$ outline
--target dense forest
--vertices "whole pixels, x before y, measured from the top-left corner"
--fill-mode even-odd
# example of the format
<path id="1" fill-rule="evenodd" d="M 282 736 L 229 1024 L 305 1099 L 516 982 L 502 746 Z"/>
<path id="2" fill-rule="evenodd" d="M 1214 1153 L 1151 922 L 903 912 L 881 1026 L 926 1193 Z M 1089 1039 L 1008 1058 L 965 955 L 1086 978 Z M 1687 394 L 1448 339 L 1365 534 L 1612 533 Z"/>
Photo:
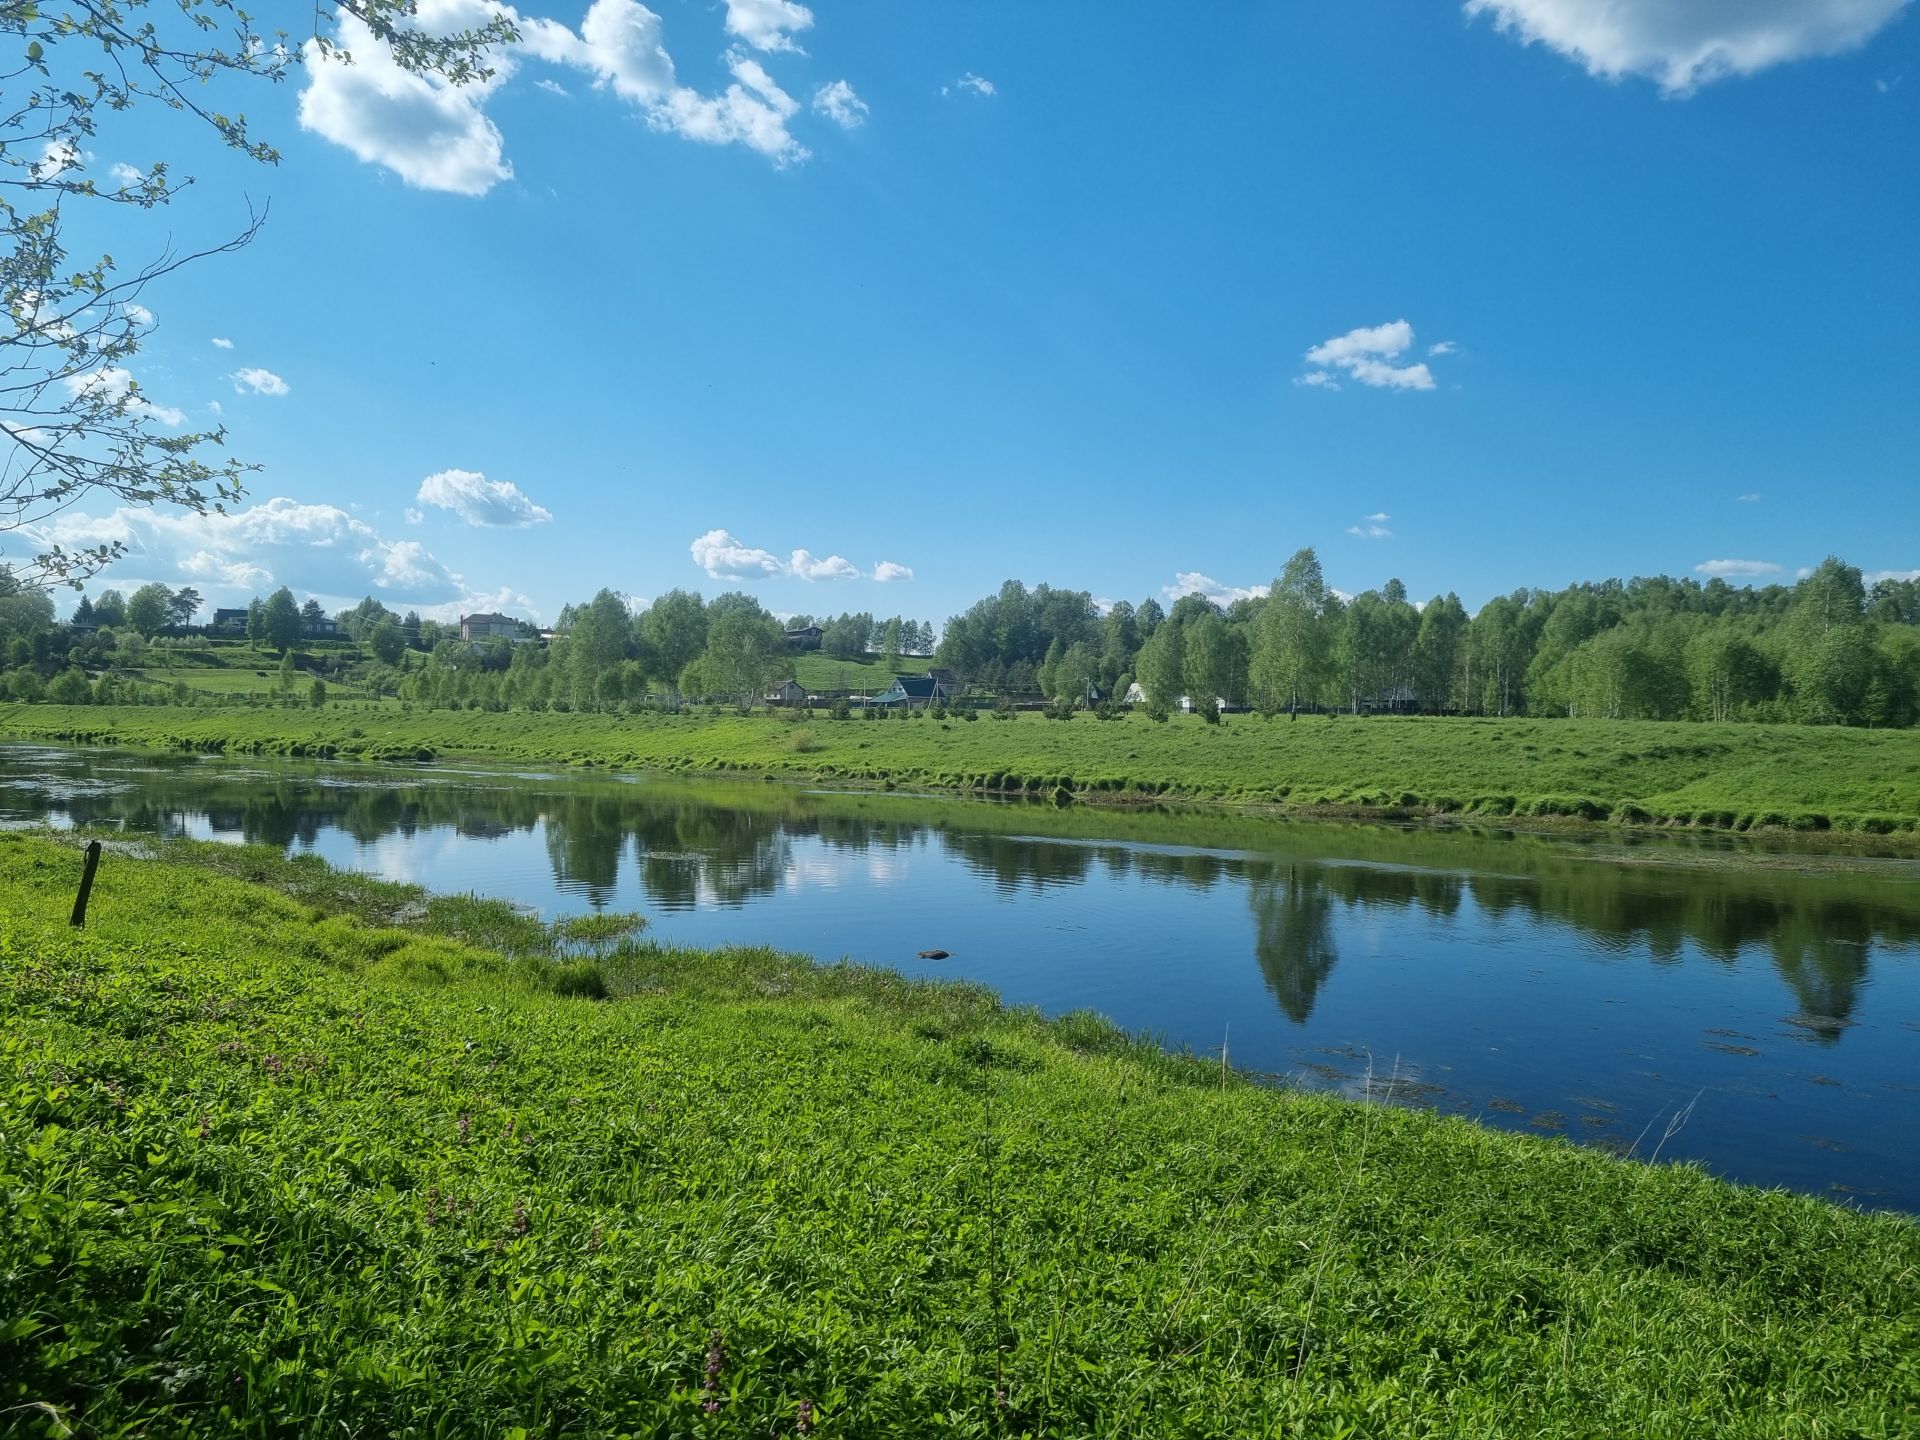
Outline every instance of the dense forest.
<path id="1" fill-rule="evenodd" d="M 1416 605 L 1398 580 L 1348 598 L 1329 588 L 1312 549 L 1296 552 L 1266 594 L 1223 607 L 1199 595 L 1101 608 L 1089 593 L 1011 581 L 948 622 L 938 639 L 930 623 L 861 613 L 776 618 L 749 594 L 670 591 L 637 613 L 610 589 L 563 611 L 545 644 L 528 625 L 520 637 L 462 642 L 457 627 L 392 612 L 372 597 L 331 617 L 283 589 L 251 605 L 245 630 L 255 646 L 283 652 L 285 673 L 345 674 L 364 692 L 431 706 L 594 710 L 694 697 L 752 704 L 797 670 L 787 630 L 818 624 L 821 655 L 876 662 L 861 688 L 877 690 L 908 657 L 931 657 L 979 699 L 1111 705 L 1136 686 L 1149 712 L 1166 713 L 1188 696 L 1210 696 L 1271 715 L 1319 708 L 1374 712 L 1772 721 L 1898 727 L 1920 722 L 1920 579 L 1865 580 L 1859 570 L 1831 557 L 1794 584 L 1747 588 L 1661 577 L 1512 592 L 1469 612 L 1451 592 Z M 155 585 L 83 599 L 67 623 L 56 621 L 51 599 L 0 574 L 0 654 L 8 697 L 20 700 L 183 699 L 151 678 L 168 648 L 192 645 L 200 596 Z M 322 618 L 337 623 L 339 641 L 310 640 Z"/>

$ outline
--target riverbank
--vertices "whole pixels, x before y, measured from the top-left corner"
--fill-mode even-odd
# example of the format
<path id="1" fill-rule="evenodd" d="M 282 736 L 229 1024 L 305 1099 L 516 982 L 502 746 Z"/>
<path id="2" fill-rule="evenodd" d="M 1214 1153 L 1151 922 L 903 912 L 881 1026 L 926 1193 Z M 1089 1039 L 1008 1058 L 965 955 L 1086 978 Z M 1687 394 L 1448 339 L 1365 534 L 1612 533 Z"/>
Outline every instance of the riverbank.
<path id="1" fill-rule="evenodd" d="M 359 1431 L 783 1434 L 1686 1434 L 1907 1434 L 1920 1419 L 1918 1229 L 1902 1216 L 1869 1215 L 1410 1111 L 1269 1090 L 1127 1040 L 1097 1020 L 1006 1011 L 987 991 L 754 951 L 670 952 L 602 918 L 554 932 L 497 904 L 426 896 L 257 849 L 170 845 L 158 861 L 108 853 L 84 931 L 65 924 L 79 861 L 71 840 L 0 835 L 0 1008 L 6 1013 L 0 1160 L 13 1220 L 0 1234 L 0 1404 L 46 1429 L 307 1433 Z"/>
<path id="2" fill-rule="evenodd" d="M 1047 796 L 1097 804 L 1169 799 L 1255 804 L 1300 814 L 1437 816 L 1903 837 L 1920 835 L 1920 731 L 1634 722 L 1313 716 L 1294 721 L 1235 715 L 1216 727 L 1189 716 L 1158 724 L 1139 714 L 1106 723 L 1085 715 L 1062 723 L 1029 713 L 1010 720 L 839 721 L 793 715 L 611 715 L 414 711 L 345 706 L 311 711 L 142 707 L 0 706 L 0 737 L 235 753 L 410 761 L 465 759 L 591 768 L 732 772 L 850 784 Z"/>

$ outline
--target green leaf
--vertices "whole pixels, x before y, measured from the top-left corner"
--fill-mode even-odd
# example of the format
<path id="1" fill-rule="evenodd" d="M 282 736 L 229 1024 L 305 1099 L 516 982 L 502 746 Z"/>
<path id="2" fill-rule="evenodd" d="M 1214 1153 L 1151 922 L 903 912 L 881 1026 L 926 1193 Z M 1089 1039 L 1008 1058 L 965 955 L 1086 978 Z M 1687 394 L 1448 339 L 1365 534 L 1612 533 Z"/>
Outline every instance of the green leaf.
<path id="1" fill-rule="evenodd" d="M 38 64 L 42 60 L 44 52 L 40 42 L 30 42 L 27 48 L 26 55 L 28 62 L 32 64 Z"/>

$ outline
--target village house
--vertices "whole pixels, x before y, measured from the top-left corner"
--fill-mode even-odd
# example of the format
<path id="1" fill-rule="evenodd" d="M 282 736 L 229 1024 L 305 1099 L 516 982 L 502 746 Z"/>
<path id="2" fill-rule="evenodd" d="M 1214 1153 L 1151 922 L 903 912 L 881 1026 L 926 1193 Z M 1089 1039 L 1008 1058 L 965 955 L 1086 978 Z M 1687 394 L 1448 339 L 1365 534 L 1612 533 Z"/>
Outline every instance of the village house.
<path id="1" fill-rule="evenodd" d="M 885 708 L 903 708 L 913 710 L 949 703 L 953 694 L 946 685 L 929 675 L 902 675 L 896 674 L 890 687 L 872 698 L 868 705 Z"/>
<path id="2" fill-rule="evenodd" d="M 806 690 L 793 679 L 789 679 L 763 697 L 769 705 L 797 708 L 806 705 L 808 698 Z"/>
<path id="3" fill-rule="evenodd" d="M 785 642 L 788 649 L 796 651 L 817 651 L 822 647 L 823 629 L 817 625 L 810 625 L 785 631 Z"/>
<path id="4" fill-rule="evenodd" d="M 482 612 L 460 617 L 459 624 L 460 640 L 468 642 L 482 641 L 497 638 L 512 640 L 520 637 L 520 623 L 511 617 L 495 612 Z"/>
<path id="5" fill-rule="evenodd" d="M 237 634 L 246 632 L 249 611 L 243 607 L 239 608 L 217 608 L 207 628 L 209 633 Z"/>

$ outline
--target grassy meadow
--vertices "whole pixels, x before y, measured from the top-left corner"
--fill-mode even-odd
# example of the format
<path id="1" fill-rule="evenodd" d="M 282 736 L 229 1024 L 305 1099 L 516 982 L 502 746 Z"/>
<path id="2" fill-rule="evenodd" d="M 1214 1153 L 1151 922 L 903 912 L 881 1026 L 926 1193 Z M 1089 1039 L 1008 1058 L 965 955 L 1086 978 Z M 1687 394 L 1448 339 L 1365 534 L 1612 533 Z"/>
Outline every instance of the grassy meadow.
<path id="1" fill-rule="evenodd" d="M 698 1435 L 1907 1436 L 1920 1424 L 1920 1233 L 1913 1223 L 1411 1111 L 1258 1088 L 1208 1060 L 1165 1056 L 1084 1015 L 1046 1022 L 979 990 L 751 950 L 702 953 L 656 948 L 619 917 L 548 928 L 501 905 L 390 886 L 265 851 L 202 846 L 107 852 L 85 930 L 66 924 L 80 858 L 73 837 L 0 835 L 0 1194 L 0 1414 L 9 1433 L 44 1435 Z"/>
<path id="2" fill-rule="evenodd" d="M 1715 828 L 1912 834 L 1920 824 L 1920 731 L 1616 721 L 1314 716 L 1293 721 L 1242 715 L 1212 727 L 1191 716 L 1159 724 L 1138 713 L 1108 722 L 1084 714 L 1064 723 L 1029 713 L 1012 718 L 834 720 L 822 715 L 560 714 L 548 712 L 417 711 L 349 705 L 306 710 L 17 705 L 0 707 L 0 737 L 245 753 L 402 760 L 460 758 L 571 766 L 749 773 L 833 782 L 1119 800 L 1155 797 L 1252 803 L 1308 811 L 1555 817 Z"/>

